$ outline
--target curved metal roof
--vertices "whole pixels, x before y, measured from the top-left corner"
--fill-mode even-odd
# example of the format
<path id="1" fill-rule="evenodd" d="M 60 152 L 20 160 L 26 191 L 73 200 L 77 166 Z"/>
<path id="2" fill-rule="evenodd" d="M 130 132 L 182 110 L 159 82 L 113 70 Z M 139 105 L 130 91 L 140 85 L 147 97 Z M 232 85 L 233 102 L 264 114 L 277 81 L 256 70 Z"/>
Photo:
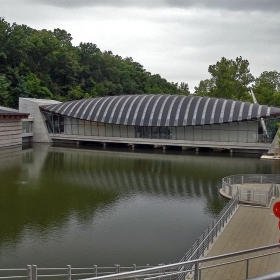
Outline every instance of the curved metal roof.
<path id="1" fill-rule="evenodd" d="M 127 125 L 152 126 L 180 126 L 199 125 L 216 124 L 221 123 L 264 118 L 280 114 L 279 108 L 239 101 L 223 99 L 195 96 L 191 95 L 187 96 L 175 95 L 124 95 L 122 96 L 110 96 L 71 101 L 57 104 L 41 106 L 41 110 L 55 114 L 86 120 L 105 123 L 109 123 Z"/>

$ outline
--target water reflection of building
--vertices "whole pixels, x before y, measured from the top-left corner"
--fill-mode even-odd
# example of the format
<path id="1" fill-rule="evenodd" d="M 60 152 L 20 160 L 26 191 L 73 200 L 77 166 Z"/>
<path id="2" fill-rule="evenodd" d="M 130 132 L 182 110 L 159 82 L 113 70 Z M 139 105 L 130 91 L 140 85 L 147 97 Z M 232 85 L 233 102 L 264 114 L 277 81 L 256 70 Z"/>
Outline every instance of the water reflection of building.
<path id="1" fill-rule="evenodd" d="M 60 178 L 67 184 L 73 183 L 88 188 L 121 192 L 137 191 L 159 195 L 161 194 L 187 197 L 204 195 L 215 196 L 219 196 L 219 187 L 221 183 L 221 179 L 227 174 L 231 174 L 238 167 L 238 172 L 252 173 L 261 172 L 272 173 L 271 167 L 275 164 L 275 162 L 267 169 L 263 169 L 263 162 L 256 159 L 255 163 L 253 158 L 232 158 L 219 156 L 208 158 L 204 156 L 196 156 L 195 154 L 186 156 L 180 155 L 173 157 L 167 154 L 158 154 L 154 155 L 146 153 L 124 153 L 121 151 L 100 151 L 94 150 L 61 148 L 59 147 L 50 147 L 48 159 L 48 164 L 53 166 L 52 172 L 54 176 L 59 173 Z M 63 167 L 63 175 L 58 171 Z"/>
<path id="2" fill-rule="evenodd" d="M 64 102 L 48 101 L 20 98 L 20 109 L 31 113 L 36 111 L 34 123 L 34 133 L 33 137 L 35 142 L 59 141 L 68 142 L 79 142 L 122 143 L 134 145 L 141 145 L 145 144 L 159 146 L 179 146 L 185 148 L 197 147 L 222 148 L 233 150 L 257 150 L 268 151 L 277 130 L 277 122 L 276 117 L 280 115 L 279 108 L 239 101 L 204 97 L 192 96 L 164 95 L 135 95 L 131 96 L 111 96 Z M 268 137 L 266 137 L 260 122 L 261 118 L 265 119 L 267 125 Z"/>

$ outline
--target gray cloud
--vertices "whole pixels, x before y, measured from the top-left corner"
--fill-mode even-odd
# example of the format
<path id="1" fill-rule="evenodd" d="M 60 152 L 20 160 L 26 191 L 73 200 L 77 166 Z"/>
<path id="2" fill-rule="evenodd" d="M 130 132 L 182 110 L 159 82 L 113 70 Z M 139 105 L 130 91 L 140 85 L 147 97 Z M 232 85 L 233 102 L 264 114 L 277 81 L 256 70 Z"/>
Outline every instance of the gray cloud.
<path id="1" fill-rule="evenodd" d="M 29 0 L 36 4 L 40 3 L 45 5 L 54 6 L 65 8 L 92 7 L 110 7 L 121 8 L 126 7 L 153 8 L 162 8 L 166 7 L 173 8 L 182 8 L 186 9 L 191 8 L 216 9 L 222 9 L 236 11 L 251 11 L 274 12 L 280 12 L 280 1 L 278 0 L 234 0 L 167 0 L 99 0 Z"/>
<path id="2" fill-rule="evenodd" d="M 222 9 L 238 11 L 269 11 L 280 12 L 280 0 L 252 0 L 248 1 L 244 0 L 210 0 L 212 1 L 204 0 L 164 0 L 165 3 L 170 7 L 186 8 L 193 7 L 199 7 L 207 9 Z"/>
<path id="3" fill-rule="evenodd" d="M 40 3 L 45 5 L 54 6 L 65 8 L 94 7 L 113 7 L 117 8 L 130 7 L 149 8 L 153 8 L 162 7 L 165 5 L 164 0 L 152 0 L 154 1 L 146 0 L 29 0 L 32 2 L 37 4 Z"/>

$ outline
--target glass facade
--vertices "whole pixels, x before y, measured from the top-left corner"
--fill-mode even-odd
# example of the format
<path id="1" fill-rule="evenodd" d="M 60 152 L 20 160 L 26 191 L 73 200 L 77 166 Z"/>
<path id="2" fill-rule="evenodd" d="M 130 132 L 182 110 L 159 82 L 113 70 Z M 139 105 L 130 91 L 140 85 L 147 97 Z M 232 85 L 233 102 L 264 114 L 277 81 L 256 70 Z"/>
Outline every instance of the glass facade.
<path id="1" fill-rule="evenodd" d="M 22 133 L 32 133 L 32 128 L 33 122 L 31 121 L 22 121 Z"/>
<path id="2" fill-rule="evenodd" d="M 277 124 L 280 120 L 278 119 L 274 119 L 266 120 L 266 123 L 269 137 L 264 137 L 263 130 L 260 121 L 247 121 L 195 126 L 178 126 L 174 127 L 160 126 L 141 126 L 121 125 L 95 122 L 60 116 L 45 113 L 46 123 L 49 133 L 74 135 L 97 136 L 112 137 L 131 138 L 162 139 L 194 141 L 236 142 L 243 143 L 272 142 L 278 128 Z"/>

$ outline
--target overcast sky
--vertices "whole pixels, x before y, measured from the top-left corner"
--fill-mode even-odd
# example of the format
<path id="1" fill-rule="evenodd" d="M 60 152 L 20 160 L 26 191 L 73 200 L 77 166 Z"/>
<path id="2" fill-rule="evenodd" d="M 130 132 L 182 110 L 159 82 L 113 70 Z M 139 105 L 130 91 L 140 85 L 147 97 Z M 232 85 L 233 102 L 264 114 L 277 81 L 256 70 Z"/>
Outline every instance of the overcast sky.
<path id="1" fill-rule="evenodd" d="M 81 42 L 92 42 L 103 51 L 108 50 L 123 57 L 129 57 L 143 65 L 145 69 L 153 74 L 159 74 L 171 82 L 185 82 L 189 84 L 191 90 L 202 80 L 210 77 L 208 66 L 217 62 L 223 57 L 234 60 L 238 55 L 249 61 L 251 72 L 254 76 L 258 76 L 264 71 L 280 71 L 280 0 L 0 0 L 0 16 L 5 18 L 10 23 L 24 24 L 36 29 L 47 29 L 52 30 L 56 28 L 64 29 L 73 36 L 72 44 L 77 45 Z"/>

